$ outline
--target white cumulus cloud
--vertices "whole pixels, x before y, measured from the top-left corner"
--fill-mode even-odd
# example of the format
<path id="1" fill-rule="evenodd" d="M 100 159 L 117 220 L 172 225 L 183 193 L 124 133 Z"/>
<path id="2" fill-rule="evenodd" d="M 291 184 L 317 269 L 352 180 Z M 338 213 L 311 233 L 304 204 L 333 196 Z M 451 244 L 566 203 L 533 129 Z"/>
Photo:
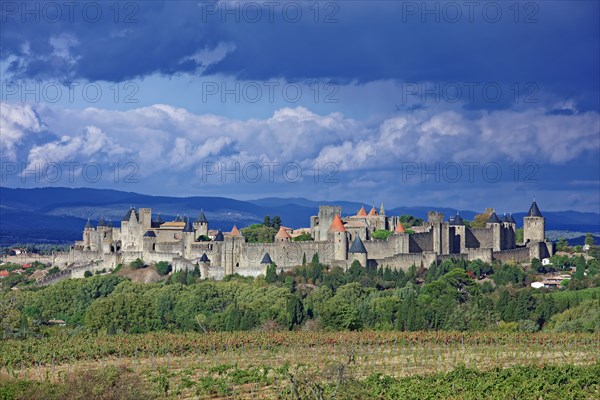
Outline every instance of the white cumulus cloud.
<path id="1" fill-rule="evenodd" d="M 23 143 L 23 139 L 30 133 L 40 133 L 44 128 L 44 126 L 33 109 L 31 105 L 23 103 L 19 104 L 14 104 L 2 102 L 0 105 L 0 151 L 2 154 L 2 158 L 13 161 L 16 159 L 16 148 Z"/>

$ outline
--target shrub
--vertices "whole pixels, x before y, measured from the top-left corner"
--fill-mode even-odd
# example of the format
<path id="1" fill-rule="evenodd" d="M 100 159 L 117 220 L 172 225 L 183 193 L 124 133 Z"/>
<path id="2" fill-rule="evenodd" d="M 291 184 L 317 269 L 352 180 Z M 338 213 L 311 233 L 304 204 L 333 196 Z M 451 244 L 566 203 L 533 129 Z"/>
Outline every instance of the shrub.
<path id="1" fill-rule="evenodd" d="M 163 276 L 166 275 L 172 271 L 172 267 L 168 262 L 164 261 L 161 261 L 156 264 L 156 269 L 159 274 Z"/>
<path id="2" fill-rule="evenodd" d="M 387 230 L 379 229 L 372 233 L 372 237 L 376 239 L 383 240 L 387 240 L 389 236 L 393 235 L 393 232 Z"/>
<path id="3" fill-rule="evenodd" d="M 142 260 L 138 258 L 134 261 L 130 263 L 130 267 L 134 269 L 138 269 L 146 267 L 146 266 Z"/>
<path id="4" fill-rule="evenodd" d="M 14 399 L 43 400 L 86 399 L 121 400 L 150 400 L 158 397 L 140 377 L 133 374 L 128 369 L 111 366 L 103 369 L 83 371 L 70 375 L 65 382 L 55 383 L 8 379 L 0 381 L 0 398 L 10 400 Z"/>
<path id="5" fill-rule="evenodd" d="M 495 288 L 489 281 L 485 281 L 481 286 L 481 289 L 482 293 L 486 293 L 485 294 L 494 292 Z"/>
<path id="6" fill-rule="evenodd" d="M 600 302 L 595 299 L 587 300 L 575 307 L 569 309 L 559 314 L 552 316 L 549 322 L 544 328 L 547 330 L 557 332 L 600 332 Z"/>
<path id="7" fill-rule="evenodd" d="M 294 238 L 293 237 L 293 241 L 312 241 L 314 240 L 309 233 L 302 233 L 302 234 Z"/>
<path id="8" fill-rule="evenodd" d="M 523 332 L 531 332 L 529 333 L 537 332 L 539 329 L 539 325 L 534 321 L 527 319 L 523 319 L 525 320 L 521 320 L 517 321 L 518 331 Z"/>

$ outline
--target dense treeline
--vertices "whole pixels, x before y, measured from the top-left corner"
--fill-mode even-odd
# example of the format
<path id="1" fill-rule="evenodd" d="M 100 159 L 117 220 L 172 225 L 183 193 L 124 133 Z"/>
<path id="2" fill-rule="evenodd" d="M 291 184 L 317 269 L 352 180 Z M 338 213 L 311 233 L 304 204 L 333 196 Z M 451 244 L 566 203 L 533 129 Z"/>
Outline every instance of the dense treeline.
<path id="1" fill-rule="evenodd" d="M 536 331 L 541 329 L 563 331 L 600 331 L 600 289 L 584 302 L 576 295 L 559 297 L 527 288 L 527 274 L 519 266 L 504 264 L 489 265 L 480 261 L 448 260 L 427 269 L 412 267 L 407 271 L 388 269 L 365 269 L 355 262 L 346 272 L 339 268 L 329 269 L 316 258 L 290 272 L 278 274 L 274 265 L 269 268 L 265 277 L 251 278 L 232 276 L 222 281 L 199 281 L 199 270 L 175 273 L 158 284 L 140 284 L 115 275 L 95 276 L 84 279 L 68 280 L 41 289 L 4 292 L 0 298 L 1 327 L 5 336 L 25 336 L 42 332 L 46 323 L 52 319 L 64 320 L 69 326 L 101 333 L 168 331 L 227 331 L 260 329 L 309 329 L 350 330 L 365 329 L 410 331 L 423 330 L 483 330 Z M 600 276 L 591 261 L 577 286 L 599 286 Z"/>
<path id="2" fill-rule="evenodd" d="M 53 252 L 64 251 L 68 251 L 71 244 L 70 242 L 68 243 L 61 243 L 57 244 L 45 243 L 15 243 L 8 246 L 0 246 L 0 254 L 5 255 L 12 256 L 16 255 L 15 249 L 20 249 L 24 251 L 29 254 L 52 254 Z"/>

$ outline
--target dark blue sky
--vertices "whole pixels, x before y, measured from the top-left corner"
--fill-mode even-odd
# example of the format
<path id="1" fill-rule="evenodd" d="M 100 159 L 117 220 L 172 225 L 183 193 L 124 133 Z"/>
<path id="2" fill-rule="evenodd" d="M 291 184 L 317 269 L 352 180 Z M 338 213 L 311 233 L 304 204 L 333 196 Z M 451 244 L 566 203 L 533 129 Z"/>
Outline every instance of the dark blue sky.
<path id="1" fill-rule="evenodd" d="M 3 2 L 1 11 L 2 131 L 2 184 L 13 186 L 60 185 L 118 187 L 146 193 L 183 195 L 208 194 L 247 198 L 301 195 L 316 199 L 349 199 L 368 202 L 384 200 L 391 205 L 442 205 L 478 209 L 488 206 L 524 209 L 534 194 L 549 209 L 600 210 L 600 61 L 599 2 L 500 2 L 322 1 L 227 2 L 198 1 L 97 3 L 84 1 L 71 9 L 61 2 Z M 137 182 L 126 181 L 114 172 L 132 164 Z M 103 168 L 100 180 L 90 179 L 86 163 Z M 42 174 L 49 165 L 61 167 L 60 180 Z M 74 165 L 75 179 L 65 181 L 69 165 Z M 503 176 L 490 180 L 491 169 L 499 170 Z M 291 177 L 293 168 L 301 168 L 302 178 Z M 251 171 L 262 168 L 259 179 Z"/>

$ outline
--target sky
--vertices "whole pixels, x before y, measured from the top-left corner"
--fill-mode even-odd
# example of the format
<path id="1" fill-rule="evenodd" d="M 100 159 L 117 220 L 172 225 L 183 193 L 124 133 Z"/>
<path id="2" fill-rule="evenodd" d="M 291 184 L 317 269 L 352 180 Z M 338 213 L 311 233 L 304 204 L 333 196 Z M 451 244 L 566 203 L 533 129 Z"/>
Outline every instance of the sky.
<path id="1" fill-rule="evenodd" d="M 148 194 L 179 196 L 222 196 L 245 200 L 267 197 L 301 197 L 324 201 L 349 200 L 389 207 L 422 205 L 477 210 L 492 206 L 502 212 L 527 210 L 534 196 L 542 210 L 600 211 L 600 7 L 597 1 L 464 2 L 360 1 L 196 1 L 50 2 L 3 1 L 0 5 L 1 36 L 0 185 L 11 187 L 60 186 L 110 188 Z"/>

